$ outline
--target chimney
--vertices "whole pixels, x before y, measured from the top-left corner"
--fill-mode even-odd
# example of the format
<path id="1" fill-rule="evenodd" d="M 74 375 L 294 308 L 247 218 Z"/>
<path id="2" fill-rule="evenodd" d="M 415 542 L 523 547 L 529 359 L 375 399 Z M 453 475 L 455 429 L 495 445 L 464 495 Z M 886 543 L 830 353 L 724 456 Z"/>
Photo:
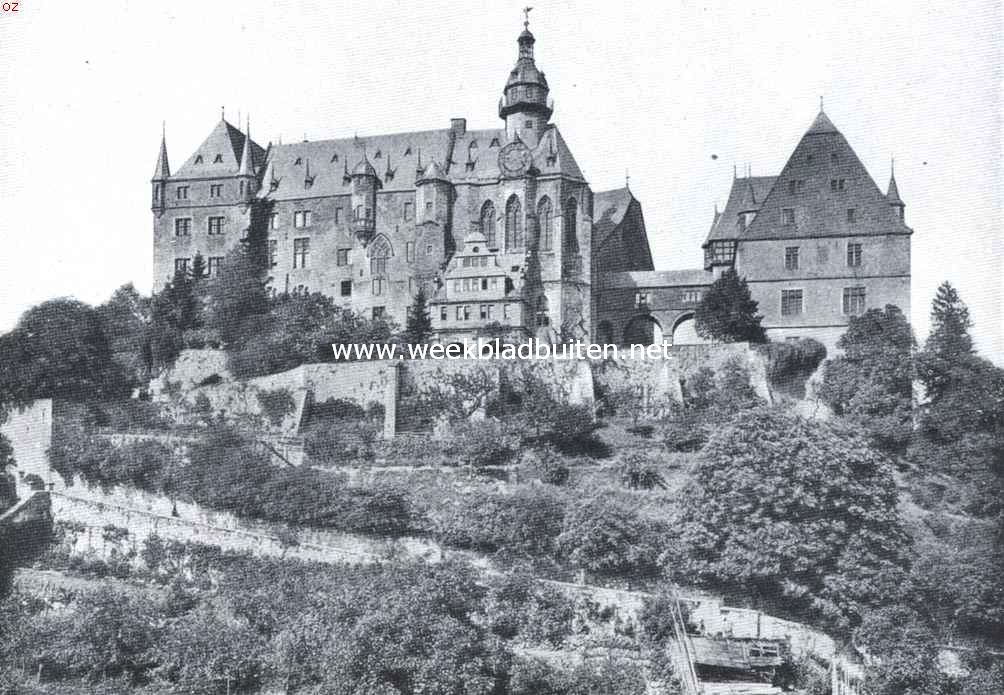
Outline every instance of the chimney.
<path id="1" fill-rule="evenodd" d="M 451 130 L 456 137 L 461 137 L 465 135 L 466 131 L 466 118 L 453 118 L 451 121 Z"/>

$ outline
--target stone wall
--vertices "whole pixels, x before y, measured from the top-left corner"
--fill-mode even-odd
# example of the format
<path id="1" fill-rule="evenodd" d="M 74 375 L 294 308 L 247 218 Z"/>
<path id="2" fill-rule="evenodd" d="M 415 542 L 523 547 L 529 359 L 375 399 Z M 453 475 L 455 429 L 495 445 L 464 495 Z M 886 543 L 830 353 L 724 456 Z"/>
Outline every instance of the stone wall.
<path id="1" fill-rule="evenodd" d="M 27 474 L 36 474 L 46 484 L 59 477 L 49 468 L 48 451 L 52 443 L 54 405 L 52 399 L 41 399 L 33 402 L 22 409 L 14 408 L 8 413 L 7 419 L 0 424 L 0 434 L 7 438 L 12 446 L 16 467 L 14 474 L 17 482 L 19 497 L 25 497 L 30 491 L 23 481 Z"/>

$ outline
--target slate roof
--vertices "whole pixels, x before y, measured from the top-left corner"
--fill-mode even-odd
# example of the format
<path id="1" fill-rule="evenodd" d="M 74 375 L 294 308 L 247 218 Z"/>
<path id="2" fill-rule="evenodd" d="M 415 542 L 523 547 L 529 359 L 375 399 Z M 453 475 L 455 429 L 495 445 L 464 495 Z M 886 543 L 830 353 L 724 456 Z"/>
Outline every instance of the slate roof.
<path id="1" fill-rule="evenodd" d="M 488 130 L 469 130 L 457 140 L 448 170 L 450 179 L 458 182 L 497 181 L 501 174 L 498 164 L 498 153 L 508 142 L 504 128 Z M 546 128 L 536 147 L 531 149 L 533 164 L 542 176 L 559 174 L 584 181 L 585 177 L 556 126 L 552 124 Z"/>
<path id="2" fill-rule="evenodd" d="M 904 204 L 900 197 L 894 173 L 891 173 L 890 179 L 886 196 L 887 200 L 892 204 Z"/>
<path id="3" fill-rule="evenodd" d="M 740 238 L 744 240 L 779 238 L 791 239 L 830 236 L 862 236 L 912 232 L 899 217 L 844 137 L 822 111 L 797 145 L 760 208 L 758 214 Z M 795 224 L 782 224 L 784 209 L 793 209 Z M 854 221 L 848 219 L 848 209 L 854 209 Z M 834 191 L 832 181 L 844 182 Z"/>
<path id="4" fill-rule="evenodd" d="M 598 285 L 602 289 L 627 289 L 645 287 L 651 288 L 662 287 L 701 286 L 710 285 L 714 279 L 712 273 L 701 269 L 691 270 L 647 271 L 629 271 L 600 273 Z"/>
<path id="5" fill-rule="evenodd" d="M 593 227 L 592 232 L 592 249 L 598 249 L 621 223 L 631 203 L 636 200 L 626 186 L 616 189 L 594 193 Z"/>
<path id="6" fill-rule="evenodd" d="M 714 220 L 705 243 L 717 240 L 727 240 L 739 238 L 738 215 L 742 212 L 758 211 L 777 180 L 774 176 L 744 177 L 734 178 L 727 202 L 723 211 L 717 214 Z"/>
<path id="7" fill-rule="evenodd" d="M 170 178 L 170 169 L 166 144 L 166 137 L 162 135 L 162 140 L 154 172 L 153 179 L 165 179 Z"/>
<path id="8" fill-rule="evenodd" d="M 223 176 L 235 176 L 239 173 L 245 136 L 240 130 L 225 120 L 221 119 L 206 139 L 175 174 L 173 178 L 209 178 Z M 252 139 L 251 144 L 255 170 L 257 172 L 265 160 L 265 150 Z"/>

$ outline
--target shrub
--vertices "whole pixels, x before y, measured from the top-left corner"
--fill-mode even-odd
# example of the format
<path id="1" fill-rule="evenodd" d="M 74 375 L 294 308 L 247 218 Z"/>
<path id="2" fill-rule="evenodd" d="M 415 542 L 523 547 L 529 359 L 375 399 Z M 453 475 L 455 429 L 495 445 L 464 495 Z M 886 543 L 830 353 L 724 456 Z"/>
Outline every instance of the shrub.
<path id="1" fill-rule="evenodd" d="M 814 371 L 826 357 L 827 353 L 825 346 L 817 340 L 810 338 L 800 338 L 796 340 L 787 340 L 783 342 L 771 342 L 757 346 L 757 350 L 766 357 L 767 379 L 774 384 L 779 384 L 792 379 L 799 378 L 804 379 Z"/>
<path id="2" fill-rule="evenodd" d="M 638 515 L 634 509 L 614 498 L 595 497 L 570 509 L 565 516 L 562 531 L 556 542 L 560 553 L 576 566 L 595 572 L 609 574 L 651 574 L 654 570 L 658 554 L 657 529 L 652 523 Z"/>
<path id="3" fill-rule="evenodd" d="M 623 485 L 631 489 L 641 489 L 648 490 L 658 487 L 665 487 L 665 480 L 659 472 L 655 461 L 651 455 L 634 452 L 622 456 L 618 468 L 618 475 Z"/>
<path id="4" fill-rule="evenodd" d="M 492 419 L 459 421 L 451 427 L 450 438 L 450 450 L 454 452 L 458 463 L 477 468 L 488 466 L 498 466 L 508 464 L 514 457 L 518 449 L 518 440 L 502 423 Z"/>
<path id="5" fill-rule="evenodd" d="M 295 403 L 291 391 L 285 388 L 279 388 L 271 390 L 257 391 L 257 398 L 266 419 L 273 427 L 279 427 L 287 415 L 292 414 L 295 410 Z"/>
<path id="6" fill-rule="evenodd" d="M 529 450 L 523 454 L 523 464 L 540 480 L 545 483 L 558 486 L 564 485 L 568 480 L 570 472 L 568 467 L 560 453 L 552 447 L 545 446 L 543 447 Z"/>
<path id="7" fill-rule="evenodd" d="M 445 515 L 438 525 L 438 536 L 448 545 L 490 552 L 504 551 L 514 556 L 535 557 L 546 557 L 554 552 L 554 541 L 560 532 L 564 513 L 562 499 L 547 490 L 521 487 L 509 495 L 489 492 L 478 492 L 465 497 L 457 507 Z"/>
<path id="8" fill-rule="evenodd" d="M 327 421 L 307 426 L 304 437 L 305 453 L 314 462 L 327 465 L 346 465 L 356 461 L 367 462 L 374 458 L 374 448 L 378 435 L 377 427 L 369 421 Z"/>

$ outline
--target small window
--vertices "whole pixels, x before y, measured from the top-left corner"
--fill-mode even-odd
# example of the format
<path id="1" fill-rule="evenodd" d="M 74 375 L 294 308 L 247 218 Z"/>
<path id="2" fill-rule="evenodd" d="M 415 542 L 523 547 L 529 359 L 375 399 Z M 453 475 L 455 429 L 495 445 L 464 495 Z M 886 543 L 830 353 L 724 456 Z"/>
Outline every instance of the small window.
<path id="1" fill-rule="evenodd" d="M 188 271 L 190 262 L 190 258 L 175 258 L 175 273 L 184 273 Z"/>
<path id="2" fill-rule="evenodd" d="M 784 264 L 786 270 L 797 270 L 799 267 L 799 247 L 795 246 L 795 247 L 785 247 Z"/>
<path id="3" fill-rule="evenodd" d="M 471 315 L 470 307 L 469 305 L 465 305 L 461 308 L 463 308 L 463 320 L 466 320 L 465 321 L 470 319 L 470 313 Z"/>
<path id="4" fill-rule="evenodd" d="M 336 266 L 344 266 L 348 265 L 349 251 L 351 250 L 347 248 L 338 248 L 336 255 Z"/>
<path id="5" fill-rule="evenodd" d="M 440 315 L 440 320 L 442 321 L 446 321 L 448 317 L 448 308 L 445 306 L 441 306 Z"/>
<path id="6" fill-rule="evenodd" d="M 795 212 L 793 208 L 784 208 L 782 211 L 782 224 L 786 226 L 793 226 L 795 223 Z"/>
<path id="7" fill-rule="evenodd" d="M 336 151 L 332 156 L 330 160 L 330 163 L 334 163 L 339 161 L 339 156 Z"/>
<path id="8" fill-rule="evenodd" d="M 650 302 L 650 298 L 648 293 L 640 292 L 636 293 L 635 302 L 636 308 L 643 308 L 648 307 Z"/>
<path id="9" fill-rule="evenodd" d="M 848 223 L 852 224 L 856 223 L 856 209 L 852 208 L 848 208 L 846 212 L 846 218 Z"/>
<path id="10" fill-rule="evenodd" d="M 208 277 L 213 278 L 218 277 L 223 263 L 223 257 L 208 257 Z"/>
<path id="11" fill-rule="evenodd" d="M 839 158 L 838 153 L 835 152 L 831 153 L 830 158 L 831 163 L 835 163 L 839 162 Z"/>
<path id="12" fill-rule="evenodd" d="M 376 278 L 372 280 L 372 294 L 375 296 L 381 296 L 383 293 L 383 288 L 384 282 L 382 278 Z"/>
<path id="13" fill-rule="evenodd" d="M 433 245 L 430 244 L 426 246 L 426 255 L 432 255 L 433 253 Z"/>
<path id="14" fill-rule="evenodd" d="M 194 163 L 197 164 L 202 164 L 203 162 L 203 158 L 201 154 L 197 155 Z"/>
<path id="15" fill-rule="evenodd" d="M 311 222 L 311 211 L 308 210 L 294 211 L 294 228 L 302 228 L 310 226 Z"/>
<path id="16" fill-rule="evenodd" d="M 189 195 L 189 186 L 179 186 L 176 190 L 176 198 L 180 200 L 184 200 L 188 199 Z"/>
<path id="17" fill-rule="evenodd" d="M 177 218 L 175 221 L 175 236 L 190 236 L 191 232 L 192 220 L 191 218 Z"/>
<path id="18" fill-rule="evenodd" d="M 279 229 L 279 213 L 270 213 L 269 218 L 269 225 L 270 229 L 275 230 Z"/>
<path id="19" fill-rule="evenodd" d="M 374 155 L 375 160 L 376 159 L 378 159 L 382 158 L 382 154 L 381 150 L 377 150 Z"/>
<path id="20" fill-rule="evenodd" d="M 409 222 L 414 219 L 414 204 L 411 202 L 405 202 L 403 208 L 404 221 Z"/>
<path id="21" fill-rule="evenodd" d="M 297 166 L 302 164 L 302 158 L 299 157 L 298 156 L 294 162 L 294 166 Z"/>
<path id="22" fill-rule="evenodd" d="M 864 313 L 866 302 L 866 287 L 850 287 L 843 289 L 842 307 L 844 315 L 859 315 Z"/>
<path id="23" fill-rule="evenodd" d="M 406 243 L 405 247 L 406 251 L 406 260 L 409 262 L 413 262 L 415 259 L 415 243 L 410 241 Z"/>
<path id="24" fill-rule="evenodd" d="M 487 290 L 488 288 L 488 279 L 486 278 L 481 278 L 481 290 Z"/>
<path id="25" fill-rule="evenodd" d="M 341 296 L 346 297 L 351 296 L 352 292 L 352 280 L 344 280 L 340 282 L 340 292 Z"/>
<path id="26" fill-rule="evenodd" d="M 847 247 L 847 267 L 860 267 L 862 263 L 862 244 L 858 243 L 849 243 Z"/>
<path id="27" fill-rule="evenodd" d="M 274 239 L 268 240 L 268 247 L 269 263 L 270 267 L 276 267 L 278 264 L 278 241 Z"/>
<path id="28" fill-rule="evenodd" d="M 492 147 L 496 148 L 500 147 L 500 142 L 498 138 L 496 137 L 491 140 L 490 147 Z"/>
<path id="29" fill-rule="evenodd" d="M 479 316 L 481 320 L 485 320 L 489 318 L 488 305 L 482 304 L 479 307 Z"/>
<path id="30" fill-rule="evenodd" d="M 216 154 L 214 158 L 214 163 L 222 163 L 223 159 L 222 154 Z"/>
<path id="31" fill-rule="evenodd" d="M 382 319 L 385 315 L 386 310 L 384 306 L 376 306 L 372 308 L 372 319 L 377 320 Z"/>
<path id="32" fill-rule="evenodd" d="M 223 230 L 226 218 L 219 216 L 208 217 L 208 235 L 220 235 L 224 233 Z"/>
<path id="33" fill-rule="evenodd" d="M 457 306 L 456 309 L 456 320 L 458 321 L 463 320 L 463 311 L 461 306 Z"/>
<path id="34" fill-rule="evenodd" d="M 430 200 L 425 203 L 425 209 L 426 213 L 431 213 L 433 208 L 433 204 Z"/>
<path id="35" fill-rule="evenodd" d="M 789 193 L 792 195 L 796 195 L 801 194 L 804 186 L 804 180 L 790 180 L 789 183 Z"/>
<path id="36" fill-rule="evenodd" d="M 294 240 L 293 248 L 294 252 L 293 263 L 293 269 L 308 267 L 309 262 L 310 242 L 310 238 L 298 238 Z"/>
<path id="37" fill-rule="evenodd" d="M 404 152 L 404 156 L 410 156 L 412 153 L 412 148 L 409 146 L 407 146 Z"/>
<path id="38" fill-rule="evenodd" d="M 218 198 L 222 196 L 223 186 L 222 184 L 210 184 L 210 198 Z"/>
<path id="39" fill-rule="evenodd" d="M 845 191 L 846 179 L 832 179 L 830 182 L 831 187 L 831 191 Z"/>
<path id="40" fill-rule="evenodd" d="M 335 223 L 341 223 L 342 219 L 343 211 L 343 207 L 335 207 L 334 218 Z"/>
<path id="41" fill-rule="evenodd" d="M 510 317 L 510 307 L 509 303 L 504 303 L 502 308 L 503 310 L 503 319 L 507 321 Z"/>
<path id="42" fill-rule="evenodd" d="M 526 120 L 525 123 L 525 128 L 532 129 L 534 126 L 534 121 L 532 120 Z"/>
<path id="43" fill-rule="evenodd" d="M 794 289 L 790 290 L 781 290 L 781 312 L 782 316 L 792 316 L 801 315 L 803 311 L 803 293 L 801 289 Z"/>

